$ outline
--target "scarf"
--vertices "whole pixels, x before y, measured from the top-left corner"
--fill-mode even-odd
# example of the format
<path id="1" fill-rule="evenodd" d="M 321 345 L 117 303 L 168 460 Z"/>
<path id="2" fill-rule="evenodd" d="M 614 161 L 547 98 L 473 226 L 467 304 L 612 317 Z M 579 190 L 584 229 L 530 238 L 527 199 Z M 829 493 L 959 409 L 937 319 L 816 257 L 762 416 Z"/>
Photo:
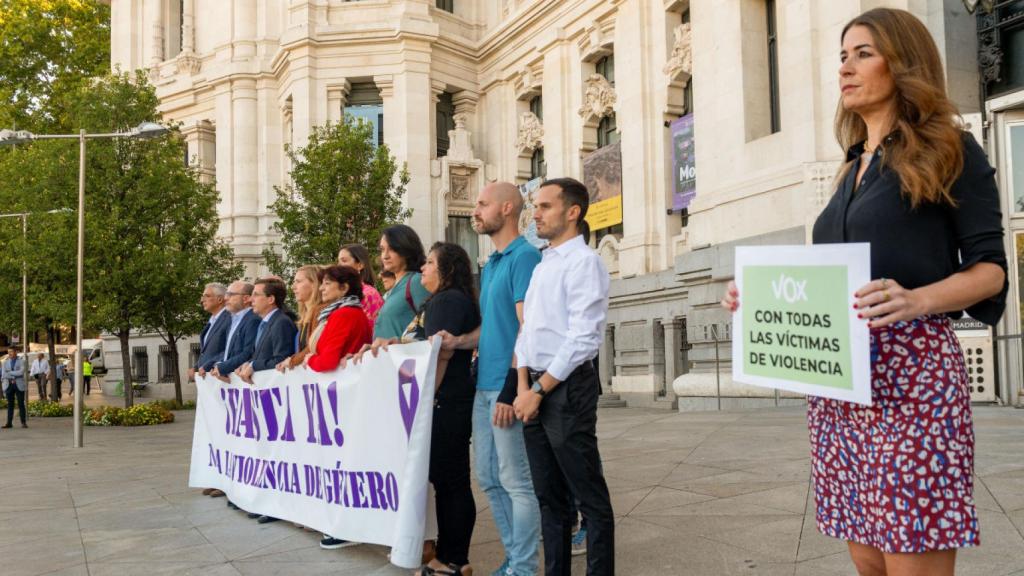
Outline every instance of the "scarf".
<path id="1" fill-rule="evenodd" d="M 318 324 L 323 324 L 332 313 L 339 308 L 344 307 L 356 307 L 361 308 L 360 298 L 354 295 L 349 295 L 324 306 L 324 308 L 320 311 L 317 322 Z"/>

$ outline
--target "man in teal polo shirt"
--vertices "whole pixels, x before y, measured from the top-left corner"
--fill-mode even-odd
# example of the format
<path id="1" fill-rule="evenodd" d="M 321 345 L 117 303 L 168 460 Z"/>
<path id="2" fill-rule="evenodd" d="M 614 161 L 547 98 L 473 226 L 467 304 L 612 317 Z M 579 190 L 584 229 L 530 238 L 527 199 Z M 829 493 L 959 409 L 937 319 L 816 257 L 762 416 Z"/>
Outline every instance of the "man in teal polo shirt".
<path id="1" fill-rule="evenodd" d="M 473 441 L 476 471 L 480 485 L 489 499 L 497 528 L 506 552 L 505 562 L 492 576 L 531 576 L 536 574 L 539 561 L 540 510 L 533 486 L 521 422 L 515 419 L 512 404 L 517 392 L 517 377 L 513 363 L 515 342 L 522 321 L 523 303 L 534 269 L 541 259 L 540 251 L 519 235 L 518 224 L 523 205 L 522 196 L 514 184 L 500 182 L 487 185 L 479 194 L 473 216 L 475 229 L 480 234 L 489 236 L 496 248 L 482 271 L 480 301 L 482 324 L 476 331 L 459 337 L 439 332 L 445 349 L 478 349 L 478 376 L 473 418 Z"/>

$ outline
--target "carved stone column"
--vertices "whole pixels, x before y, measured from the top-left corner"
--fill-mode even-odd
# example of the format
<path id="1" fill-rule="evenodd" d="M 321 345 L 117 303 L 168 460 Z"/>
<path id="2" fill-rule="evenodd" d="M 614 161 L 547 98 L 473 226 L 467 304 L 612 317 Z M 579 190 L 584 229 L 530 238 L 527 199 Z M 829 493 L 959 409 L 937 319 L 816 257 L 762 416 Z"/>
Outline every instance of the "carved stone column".
<path id="1" fill-rule="evenodd" d="M 184 73 L 195 74 L 199 72 L 201 67 L 201 62 L 195 51 L 195 0 L 183 0 L 182 11 L 182 42 L 181 51 L 177 58 L 176 65 L 178 73 Z"/>

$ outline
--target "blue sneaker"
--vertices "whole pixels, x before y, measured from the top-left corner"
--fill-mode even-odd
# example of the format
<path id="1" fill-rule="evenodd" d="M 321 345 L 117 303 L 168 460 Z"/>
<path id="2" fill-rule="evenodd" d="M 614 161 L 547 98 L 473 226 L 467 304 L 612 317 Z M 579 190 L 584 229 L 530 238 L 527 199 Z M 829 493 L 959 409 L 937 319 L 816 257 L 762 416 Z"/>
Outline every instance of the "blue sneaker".
<path id="1" fill-rule="evenodd" d="M 571 547 L 571 556 L 587 555 L 587 528 L 581 528 L 572 536 Z"/>
<path id="2" fill-rule="evenodd" d="M 510 564 L 508 559 L 506 558 L 500 567 L 490 574 L 492 576 L 508 576 Z"/>

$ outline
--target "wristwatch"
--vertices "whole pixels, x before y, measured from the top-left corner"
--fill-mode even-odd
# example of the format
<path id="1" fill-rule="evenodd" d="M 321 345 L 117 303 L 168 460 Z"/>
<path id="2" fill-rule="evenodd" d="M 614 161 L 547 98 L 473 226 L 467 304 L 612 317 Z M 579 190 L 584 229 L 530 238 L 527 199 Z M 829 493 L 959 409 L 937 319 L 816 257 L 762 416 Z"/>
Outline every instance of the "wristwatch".
<path id="1" fill-rule="evenodd" d="M 546 393 L 539 381 L 537 381 L 532 384 L 531 390 L 536 393 L 542 398 L 545 397 Z"/>

